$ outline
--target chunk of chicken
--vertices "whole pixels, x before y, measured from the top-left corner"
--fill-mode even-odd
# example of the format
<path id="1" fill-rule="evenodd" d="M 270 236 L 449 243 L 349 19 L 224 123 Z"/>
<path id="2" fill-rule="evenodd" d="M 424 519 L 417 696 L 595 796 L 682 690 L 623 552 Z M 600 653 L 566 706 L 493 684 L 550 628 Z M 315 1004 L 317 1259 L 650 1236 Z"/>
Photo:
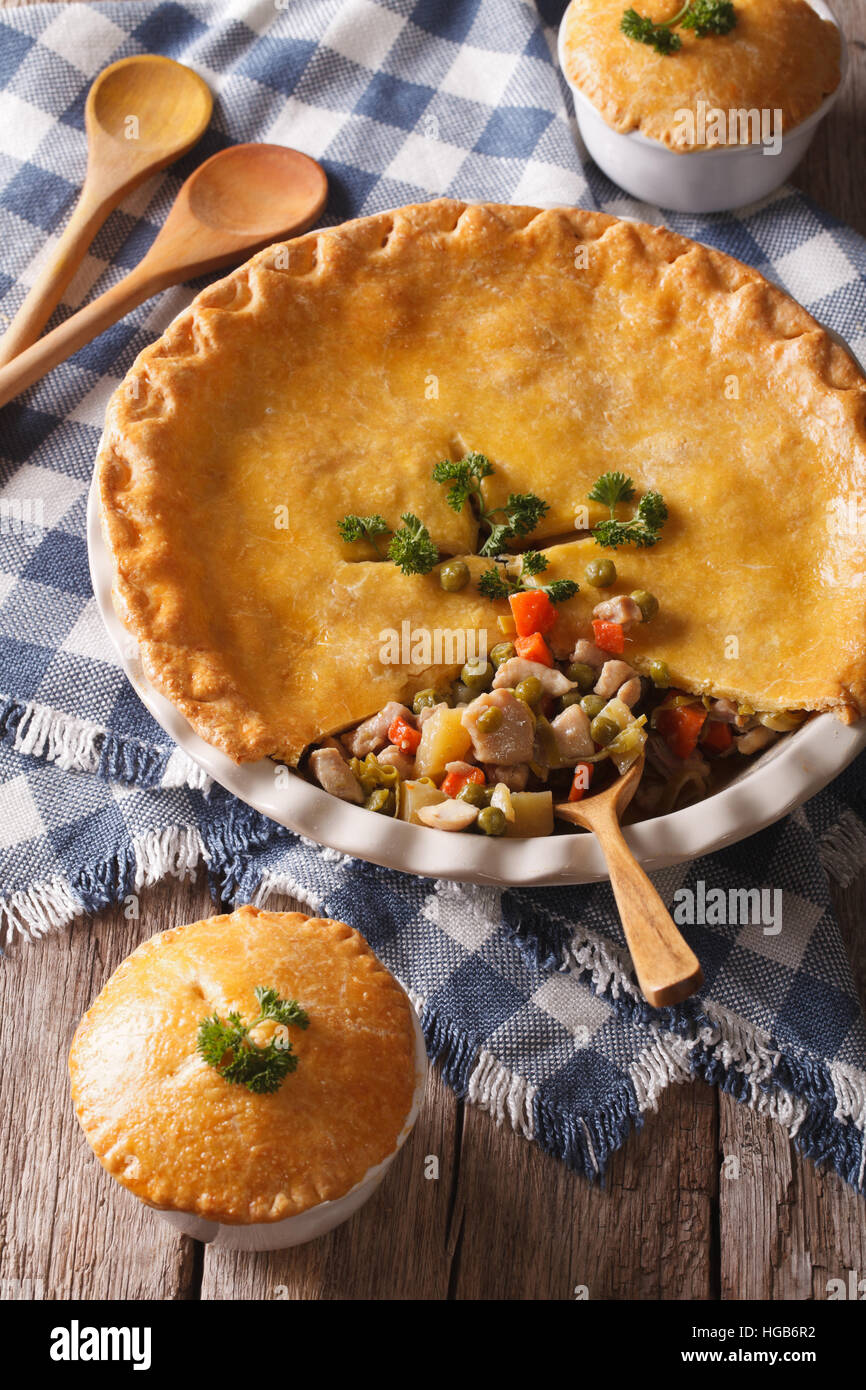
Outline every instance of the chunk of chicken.
<path id="1" fill-rule="evenodd" d="M 415 759 L 409 756 L 394 744 L 388 746 L 376 755 L 380 765 L 396 767 L 401 779 L 407 779 L 414 776 Z"/>
<path id="2" fill-rule="evenodd" d="M 420 711 L 417 720 L 418 727 L 423 729 L 423 726 L 436 710 L 440 709 L 447 702 L 440 702 L 432 706 L 423 706 Z"/>
<path id="3" fill-rule="evenodd" d="M 530 677 L 536 677 L 541 683 L 543 692 L 548 695 L 559 696 L 576 687 L 575 683 L 568 680 L 562 672 L 555 668 L 519 657 L 511 657 L 500 665 L 493 680 L 493 689 L 507 688 L 514 689 L 521 681 Z"/>
<path id="4" fill-rule="evenodd" d="M 530 771 L 528 764 L 524 762 L 508 766 L 495 764 L 487 768 L 490 782 L 503 783 L 512 792 L 524 791 L 527 785 Z"/>
<path id="5" fill-rule="evenodd" d="M 472 739 L 473 751 L 479 762 L 509 766 L 527 762 L 532 758 L 535 732 L 535 721 L 527 705 L 518 699 L 508 690 L 498 689 L 478 696 L 463 711 L 461 721 Z M 478 728 L 478 719 L 488 708 L 499 708 L 503 718 L 495 730 L 483 731 Z"/>
<path id="6" fill-rule="evenodd" d="M 362 758 L 369 753 L 377 753 L 388 744 L 388 729 L 395 718 L 401 716 L 414 726 L 414 716 L 406 706 L 395 701 L 390 701 L 379 712 L 342 736 L 342 741 L 352 755 Z"/>
<path id="7" fill-rule="evenodd" d="M 609 658 L 609 654 L 604 652 L 588 639 L 578 639 L 571 657 L 572 661 L 586 664 L 600 671 Z"/>
<path id="8" fill-rule="evenodd" d="M 432 828 L 450 831 L 464 830 L 476 820 L 478 815 L 478 808 L 465 801 L 449 799 L 440 803 L 419 807 L 416 814 L 421 823 Z"/>
<path id="9" fill-rule="evenodd" d="M 734 703 L 726 698 L 715 699 L 709 712 L 709 718 L 730 724 L 735 723 L 738 717 L 738 712 Z"/>
<path id="10" fill-rule="evenodd" d="M 357 804 L 362 804 L 364 797 L 362 789 L 347 763 L 339 751 L 332 747 L 314 750 L 309 759 L 310 767 L 316 779 L 325 790 L 341 799 Z"/>
<path id="11" fill-rule="evenodd" d="M 737 751 L 745 755 L 752 755 L 776 740 L 778 736 L 774 731 L 759 725 L 735 740 Z"/>
<path id="12" fill-rule="evenodd" d="M 643 621 L 642 610 L 636 601 L 627 595 L 617 595 L 596 605 L 593 611 L 593 618 L 620 624 L 626 629 L 635 624 Z"/>
<path id="13" fill-rule="evenodd" d="M 590 722 L 586 714 L 579 704 L 572 704 L 550 721 L 560 756 L 567 761 L 575 761 L 583 757 L 592 755 L 596 750 L 590 732 Z"/>
<path id="14" fill-rule="evenodd" d="M 640 698 L 642 689 L 640 677 L 635 675 L 623 684 L 617 692 L 617 698 L 631 708 Z"/>
<path id="15" fill-rule="evenodd" d="M 607 699 L 613 697 L 624 684 L 637 675 L 633 668 L 624 661 L 616 660 L 607 660 L 604 665 L 594 688 L 595 693 Z"/>

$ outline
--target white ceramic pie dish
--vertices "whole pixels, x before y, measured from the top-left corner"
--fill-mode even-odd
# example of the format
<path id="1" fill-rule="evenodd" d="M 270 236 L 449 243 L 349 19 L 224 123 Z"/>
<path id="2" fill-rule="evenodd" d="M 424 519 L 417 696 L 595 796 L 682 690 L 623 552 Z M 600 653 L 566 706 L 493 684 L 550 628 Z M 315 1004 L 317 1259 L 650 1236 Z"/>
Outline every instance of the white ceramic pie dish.
<path id="1" fill-rule="evenodd" d="M 272 1223 L 231 1224 L 212 1221 L 192 1213 L 151 1208 L 164 1220 L 181 1233 L 217 1248 L 240 1251 L 261 1252 L 288 1248 L 306 1243 L 323 1235 L 346 1221 L 362 1207 L 377 1189 L 397 1154 L 409 1136 L 418 1116 L 425 1092 L 428 1069 L 426 1045 L 417 1014 L 410 1004 L 415 1037 L 416 1084 L 411 1107 L 392 1152 L 378 1164 L 371 1168 L 358 1183 L 340 1198 L 318 1204 L 294 1216 Z"/>
<path id="2" fill-rule="evenodd" d="M 813 9 L 823 18 L 838 25 L 841 41 L 841 72 L 839 85 L 810 116 L 786 133 L 777 154 L 765 154 L 762 145 L 748 145 L 678 153 L 637 131 L 619 132 L 609 125 L 589 98 L 568 77 L 565 61 L 564 39 L 570 6 L 559 28 L 558 55 L 560 66 L 572 93 L 578 127 L 589 154 L 607 176 L 632 196 L 660 207 L 686 213 L 700 214 L 742 207 L 769 195 L 788 179 L 805 154 L 819 125 L 839 96 L 848 71 L 848 52 L 845 36 L 825 0 L 807 0 Z"/>
<path id="3" fill-rule="evenodd" d="M 605 879 L 608 871 L 594 835 L 573 833 L 523 840 L 456 834 L 395 821 L 340 800 L 268 759 L 240 765 L 203 740 L 176 707 L 149 682 L 111 600 L 113 568 L 100 523 L 98 492 L 94 480 L 88 502 L 88 544 L 92 582 L 97 603 L 124 670 L 146 707 L 172 740 L 221 785 L 275 821 L 323 845 L 392 868 L 420 876 L 501 886 L 573 884 Z M 783 817 L 837 776 L 866 746 L 866 720 L 849 727 L 827 714 L 817 717 L 749 762 L 733 783 L 697 805 L 629 827 L 624 834 L 638 860 L 648 871 L 683 862 L 744 839 Z"/>

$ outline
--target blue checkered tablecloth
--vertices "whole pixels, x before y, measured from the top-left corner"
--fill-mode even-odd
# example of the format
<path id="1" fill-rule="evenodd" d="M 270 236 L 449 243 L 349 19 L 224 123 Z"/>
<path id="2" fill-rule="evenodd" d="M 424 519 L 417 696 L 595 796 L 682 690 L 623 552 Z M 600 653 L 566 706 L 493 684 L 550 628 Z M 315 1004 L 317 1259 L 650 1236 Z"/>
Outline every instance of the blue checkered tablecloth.
<path id="1" fill-rule="evenodd" d="M 314 909 L 355 923 L 408 988 L 419 1007 L 430 1047 L 455 1089 L 591 1176 L 668 1086 L 700 1074 L 781 1122 L 805 1151 L 863 1189 L 866 1115 L 866 1033 L 830 901 L 827 875 L 850 880 L 866 851 L 862 760 L 792 817 L 733 849 L 655 876 L 666 900 L 683 888 L 767 888 L 782 892 L 783 930 L 775 934 L 758 925 L 697 925 L 687 930 L 707 974 L 703 997 L 674 1010 L 650 1011 L 636 990 L 608 886 L 524 891 L 458 886 L 388 872 L 305 843 L 213 786 L 149 718 L 120 670 L 92 598 L 85 543 L 86 496 L 107 398 L 140 351 L 190 299 L 194 288 L 182 286 L 143 306 L 0 413 L 0 918 L 7 942 L 56 930 L 168 874 L 183 876 L 205 862 L 215 888 L 230 899 L 263 902 L 275 891 L 294 891 Z M 436 195 L 525 203 L 575 203 L 668 224 L 738 256 L 784 286 L 866 358 L 866 243 L 789 188 L 742 214 L 693 219 L 636 204 L 598 172 L 577 142 L 568 96 L 553 59 L 559 5 L 496 0 L 254 0 L 197 4 L 55 5 L 3 10 L 0 16 L 0 319 L 12 316 L 74 202 L 85 169 L 84 102 L 91 78 L 112 59 L 146 50 L 165 53 L 196 67 L 216 95 L 213 125 L 193 154 L 136 192 L 108 219 L 66 294 L 58 319 L 119 279 L 149 247 L 183 179 L 200 160 L 230 143 L 260 139 L 291 144 L 322 160 L 330 179 L 327 223 Z"/>

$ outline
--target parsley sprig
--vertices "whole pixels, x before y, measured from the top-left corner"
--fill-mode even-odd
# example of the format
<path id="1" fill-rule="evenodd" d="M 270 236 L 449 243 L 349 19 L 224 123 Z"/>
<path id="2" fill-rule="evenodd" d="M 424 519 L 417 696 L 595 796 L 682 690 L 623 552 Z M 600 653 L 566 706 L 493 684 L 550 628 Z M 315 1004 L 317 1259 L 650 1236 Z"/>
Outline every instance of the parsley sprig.
<path id="1" fill-rule="evenodd" d="M 652 46 L 660 55 L 667 56 L 679 51 L 683 41 L 675 31 L 676 26 L 691 31 L 700 38 L 726 34 L 734 28 L 737 22 L 737 16 L 732 0 L 687 0 L 679 11 L 669 20 L 657 23 L 630 7 L 623 14 L 620 25 L 621 31 L 628 37 L 638 42 Z"/>
<path id="2" fill-rule="evenodd" d="M 615 549 L 622 545 L 632 544 L 640 548 L 649 548 L 660 540 L 661 529 L 668 516 L 668 511 L 660 492 L 649 490 L 640 498 L 635 515 L 628 522 L 616 519 L 616 508 L 621 503 L 631 501 L 635 494 L 633 480 L 619 471 L 610 471 L 599 478 L 588 494 L 589 499 L 609 506 L 610 518 L 599 523 L 591 531 L 598 545 Z"/>
<path id="3" fill-rule="evenodd" d="M 266 1044 L 258 1045 L 250 1039 L 250 1032 L 262 1022 L 272 1021 L 285 1027 L 294 1026 L 306 1029 L 309 1023 L 307 1012 L 295 1001 L 282 1000 L 275 989 L 259 986 L 253 991 L 260 1010 L 259 1016 L 247 1025 L 243 1022 L 239 1013 L 232 1010 L 224 1020 L 216 1013 L 201 1019 L 198 1031 L 197 1050 L 208 1064 L 214 1067 L 228 1083 L 245 1085 L 252 1093 L 263 1094 L 277 1091 L 285 1077 L 297 1068 L 298 1058 L 284 1032 L 277 1032 Z"/>
<path id="4" fill-rule="evenodd" d="M 493 464 L 482 454 L 473 451 L 460 460 L 443 460 L 435 465 L 432 475 L 435 482 L 452 484 L 445 498 L 452 510 L 459 513 L 470 498 L 474 496 L 480 522 L 487 528 L 488 534 L 478 553 L 484 556 L 494 556 L 501 552 L 507 541 L 532 533 L 550 506 L 534 493 L 510 494 L 503 507 L 487 509 L 480 484 L 481 480 L 494 472 Z"/>
<path id="5" fill-rule="evenodd" d="M 539 589 L 546 593 L 552 602 L 561 602 L 574 596 L 579 590 L 579 586 L 575 581 L 566 579 L 555 580 L 546 586 L 531 582 L 533 578 L 547 569 L 549 562 L 539 551 L 528 550 L 521 556 L 521 567 L 519 577 L 513 580 L 504 569 L 505 559 L 496 561 L 504 568 L 491 567 L 479 576 L 478 588 L 483 595 L 492 599 L 504 599 L 513 594 L 531 589 Z"/>
<path id="6" fill-rule="evenodd" d="M 401 516 L 402 526 L 393 533 L 384 556 L 377 538 L 392 531 L 384 517 L 377 513 L 366 517 L 355 514 L 347 514 L 337 523 L 339 533 L 344 541 L 353 542 L 363 539 L 368 540 L 381 558 L 388 558 L 405 574 L 426 574 L 434 567 L 439 558 L 438 549 L 424 524 L 414 514 L 406 513 Z"/>

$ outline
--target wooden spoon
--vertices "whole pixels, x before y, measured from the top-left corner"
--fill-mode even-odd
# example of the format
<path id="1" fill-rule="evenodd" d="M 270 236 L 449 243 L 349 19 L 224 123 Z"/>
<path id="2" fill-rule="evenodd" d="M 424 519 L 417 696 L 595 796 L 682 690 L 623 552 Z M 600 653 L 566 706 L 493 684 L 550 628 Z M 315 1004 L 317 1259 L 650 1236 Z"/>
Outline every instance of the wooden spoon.
<path id="1" fill-rule="evenodd" d="M 255 251 L 309 227 L 318 218 L 327 198 L 327 181 L 323 169 L 312 159 L 286 147 L 261 143 L 232 146 L 208 159 L 184 182 L 159 234 L 137 267 L 118 283 L 0 369 L 0 407 L 138 305 L 170 285 L 240 262 Z"/>
<path id="2" fill-rule="evenodd" d="M 657 1008 L 675 1004 L 695 993 L 704 981 L 699 961 L 681 935 L 651 882 L 635 859 L 622 834 L 618 819 L 632 798 L 642 775 L 644 760 L 642 755 L 611 787 L 581 801 L 561 804 L 554 807 L 557 817 L 595 832 L 604 853 L 624 932 L 641 989 L 648 1002 Z"/>
<path id="3" fill-rule="evenodd" d="M 35 342 L 81 262 L 98 229 L 123 198 L 148 177 L 177 159 L 197 142 L 208 125 L 212 110 L 212 95 L 202 78 L 190 69 L 164 56 L 144 55 L 125 58 L 107 67 L 91 85 L 85 108 L 88 154 L 87 173 L 78 203 L 49 260 L 29 292 L 0 343 L 0 366 Z"/>

